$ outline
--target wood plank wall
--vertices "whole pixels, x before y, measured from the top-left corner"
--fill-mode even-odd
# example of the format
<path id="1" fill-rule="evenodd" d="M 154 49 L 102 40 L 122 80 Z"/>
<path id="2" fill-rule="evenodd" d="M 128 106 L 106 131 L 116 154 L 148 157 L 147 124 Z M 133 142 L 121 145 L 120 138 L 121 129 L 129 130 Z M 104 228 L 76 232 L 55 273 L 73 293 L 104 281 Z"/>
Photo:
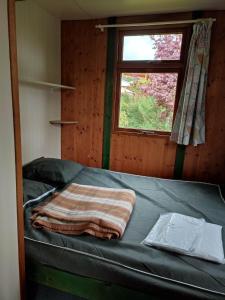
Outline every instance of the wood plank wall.
<path id="1" fill-rule="evenodd" d="M 208 78 L 208 82 L 206 100 L 206 143 L 197 147 L 189 146 L 186 148 L 186 152 L 183 173 L 183 179 L 194 180 L 209 182 L 216 182 L 225 183 L 225 11 L 216 12 L 205 12 L 203 17 L 213 17 L 217 19 L 214 25 L 212 33 L 209 71 Z"/>
<path id="2" fill-rule="evenodd" d="M 169 178 L 172 178 L 175 158 L 176 150 L 176 145 L 170 142 L 168 137 L 158 137 L 138 135 L 128 135 L 124 134 L 112 133 L 111 148 L 110 169 L 112 170 L 150 176 Z"/>
<path id="3" fill-rule="evenodd" d="M 62 83 L 77 86 L 76 92 L 62 91 L 62 120 L 79 120 L 79 126 L 63 126 L 62 131 L 62 158 L 74 160 L 87 165 L 101 167 L 102 157 L 103 122 L 106 57 L 106 46 L 107 38 L 106 34 L 94 29 L 95 24 L 104 22 L 104 20 L 95 21 L 62 21 Z M 195 148 L 191 146 L 187 146 L 183 173 L 184 179 L 215 182 L 220 181 L 225 181 L 225 107 L 225 92 L 224 88 L 225 82 L 225 11 L 221 12 L 205 12 L 204 17 L 216 17 L 217 21 L 213 31 L 206 106 L 207 130 L 207 139 L 206 144 Z M 170 142 L 168 137 L 140 136 L 113 133 L 111 140 L 110 168 L 114 170 L 152 176 L 172 178 L 176 152 L 176 145 Z M 136 22 L 143 20 L 143 16 L 119 18 L 117 22 Z M 179 19 L 192 18 L 190 13 L 183 14 L 172 14 L 163 18 Z M 152 20 L 159 20 L 156 15 Z"/>
<path id="4" fill-rule="evenodd" d="M 101 32 L 100 30 L 96 30 L 95 25 L 100 23 L 104 23 L 104 20 L 89 21 L 62 21 L 62 83 L 76 87 L 76 91 L 62 91 L 62 120 L 76 120 L 80 123 L 76 126 L 72 125 L 62 125 L 62 158 L 74 160 L 86 165 L 96 167 L 101 167 L 102 163 L 102 148 L 103 126 L 104 100 L 105 75 L 106 59 L 106 49 L 107 37 L 106 32 Z"/>

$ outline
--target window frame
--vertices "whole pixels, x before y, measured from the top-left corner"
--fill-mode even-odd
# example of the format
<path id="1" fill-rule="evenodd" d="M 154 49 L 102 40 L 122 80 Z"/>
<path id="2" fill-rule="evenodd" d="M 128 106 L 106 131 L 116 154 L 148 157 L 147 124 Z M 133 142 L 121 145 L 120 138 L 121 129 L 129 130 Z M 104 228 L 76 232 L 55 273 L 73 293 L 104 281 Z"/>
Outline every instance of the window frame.
<path id="1" fill-rule="evenodd" d="M 182 85 L 187 57 L 188 49 L 188 43 L 190 39 L 191 27 L 188 25 L 180 25 L 182 26 L 170 27 L 165 27 L 150 29 L 143 28 L 143 29 L 130 28 L 128 29 L 117 29 L 117 46 L 115 67 L 114 86 L 114 101 L 113 118 L 113 122 L 112 133 L 119 133 L 141 135 L 170 136 L 171 131 L 164 131 L 143 129 L 129 128 L 125 128 L 119 127 L 120 100 L 121 86 L 121 74 L 124 73 L 178 73 L 175 101 L 173 115 L 173 123 L 176 113 Z M 136 60 L 122 61 L 123 51 L 123 37 L 125 36 L 163 34 L 170 34 L 173 33 L 177 34 L 181 33 L 183 35 L 182 40 L 181 51 L 179 60 Z"/>

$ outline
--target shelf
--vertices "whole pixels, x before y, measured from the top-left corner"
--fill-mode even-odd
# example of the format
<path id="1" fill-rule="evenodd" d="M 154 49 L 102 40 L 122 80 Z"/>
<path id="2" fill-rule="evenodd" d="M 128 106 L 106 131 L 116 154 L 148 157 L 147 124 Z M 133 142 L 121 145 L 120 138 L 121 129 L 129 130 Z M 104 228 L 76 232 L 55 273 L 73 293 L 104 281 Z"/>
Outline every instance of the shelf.
<path id="1" fill-rule="evenodd" d="M 52 83 L 41 81 L 37 81 L 21 79 L 22 80 L 19 80 L 20 83 L 25 84 L 36 85 L 40 86 L 49 87 L 55 89 L 66 89 L 75 90 L 75 87 L 64 85 Z"/>
<path id="2" fill-rule="evenodd" d="M 53 120 L 48 122 L 53 125 L 73 125 L 78 124 L 78 121 L 67 121 L 57 120 Z"/>

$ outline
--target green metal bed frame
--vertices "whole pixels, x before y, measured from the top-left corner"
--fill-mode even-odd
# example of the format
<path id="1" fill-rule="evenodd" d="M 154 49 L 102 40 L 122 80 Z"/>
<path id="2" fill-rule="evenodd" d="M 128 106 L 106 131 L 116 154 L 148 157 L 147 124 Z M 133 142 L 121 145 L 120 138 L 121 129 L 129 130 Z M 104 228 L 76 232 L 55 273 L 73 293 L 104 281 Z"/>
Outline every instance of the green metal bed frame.
<path id="1" fill-rule="evenodd" d="M 159 296 L 153 295 L 148 295 L 136 290 L 129 289 L 129 288 L 114 284 L 87 277 L 84 277 L 70 273 L 37 263 L 32 263 L 29 267 L 27 271 L 27 282 L 31 281 L 38 284 L 53 288 L 62 292 L 67 293 L 79 297 L 92 300 L 110 300 L 121 299 L 126 300 L 130 299 L 135 300 L 160 300 Z"/>

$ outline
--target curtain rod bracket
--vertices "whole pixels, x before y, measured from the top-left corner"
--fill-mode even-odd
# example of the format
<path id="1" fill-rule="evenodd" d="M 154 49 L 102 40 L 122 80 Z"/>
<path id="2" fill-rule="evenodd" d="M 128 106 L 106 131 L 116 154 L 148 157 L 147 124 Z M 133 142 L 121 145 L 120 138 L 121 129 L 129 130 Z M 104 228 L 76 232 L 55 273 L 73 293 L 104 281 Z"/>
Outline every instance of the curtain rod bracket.
<path id="1" fill-rule="evenodd" d="M 99 24 L 95 26 L 96 28 L 100 29 L 101 32 L 104 32 L 104 26 L 103 28 L 104 25 Z"/>

